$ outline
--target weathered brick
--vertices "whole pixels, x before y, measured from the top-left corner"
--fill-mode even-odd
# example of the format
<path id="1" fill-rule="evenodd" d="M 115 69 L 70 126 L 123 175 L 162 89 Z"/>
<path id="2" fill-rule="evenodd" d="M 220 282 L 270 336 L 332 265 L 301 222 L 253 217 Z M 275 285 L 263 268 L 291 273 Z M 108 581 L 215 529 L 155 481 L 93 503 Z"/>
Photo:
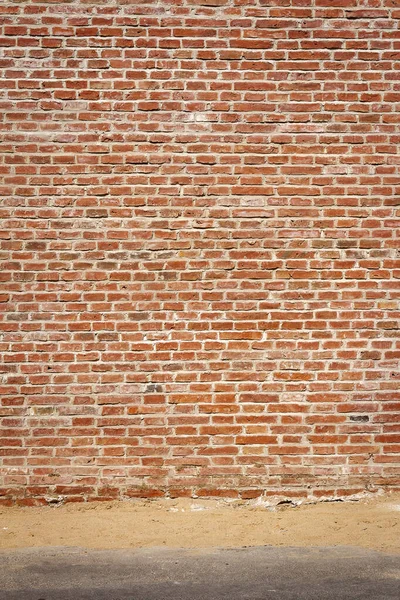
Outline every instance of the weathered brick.
<path id="1" fill-rule="evenodd" d="M 346 495 L 374 486 L 398 486 L 400 474 L 399 413 L 399 229 L 398 88 L 400 11 L 378 0 L 369 0 L 359 9 L 349 0 L 284 1 L 186 0 L 173 3 L 147 1 L 121 4 L 103 2 L 96 12 L 90 3 L 25 2 L 4 4 L 0 26 L 1 132 L 0 286 L 2 374 L 0 392 L 0 504 L 39 505 L 58 495 L 70 501 L 146 497 L 211 496 L 253 498 L 268 492 L 292 497 Z"/>

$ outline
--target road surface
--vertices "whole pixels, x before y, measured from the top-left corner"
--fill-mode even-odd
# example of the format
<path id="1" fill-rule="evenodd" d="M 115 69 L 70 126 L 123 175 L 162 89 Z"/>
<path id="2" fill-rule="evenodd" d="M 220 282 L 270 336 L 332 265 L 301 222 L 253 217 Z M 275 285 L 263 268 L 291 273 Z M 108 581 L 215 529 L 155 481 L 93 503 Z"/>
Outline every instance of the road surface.
<path id="1" fill-rule="evenodd" d="M 156 549 L 104 551 L 73 548 L 39 548 L 0 551 L 0 600 L 400 600 L 400 555 L 392 555 L 350 547 L 328 548 L 290 548 L 254 547 L 237 549 L 187 550 Z"/>

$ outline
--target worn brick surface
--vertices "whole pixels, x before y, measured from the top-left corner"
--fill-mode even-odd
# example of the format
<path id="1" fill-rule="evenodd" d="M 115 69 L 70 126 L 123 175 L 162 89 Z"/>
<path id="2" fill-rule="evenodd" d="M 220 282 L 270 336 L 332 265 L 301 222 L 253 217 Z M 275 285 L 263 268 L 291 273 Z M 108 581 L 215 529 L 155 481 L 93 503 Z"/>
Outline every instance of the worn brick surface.
<path id="1" fill-rule="evenodd" d="M 61 496 L 71 500 L 162 495 L 241 496 L 247 498 L 264 493 L 289 496 L 349 494 L 366 488 L 400 487 L 399 276 L 400 6 L 396 0 L 163 0 L 88 2 L 19 1 L 0 4 L 1 140 L 1 307 L 0 494 L 4 502 L 36 503 Z"/>

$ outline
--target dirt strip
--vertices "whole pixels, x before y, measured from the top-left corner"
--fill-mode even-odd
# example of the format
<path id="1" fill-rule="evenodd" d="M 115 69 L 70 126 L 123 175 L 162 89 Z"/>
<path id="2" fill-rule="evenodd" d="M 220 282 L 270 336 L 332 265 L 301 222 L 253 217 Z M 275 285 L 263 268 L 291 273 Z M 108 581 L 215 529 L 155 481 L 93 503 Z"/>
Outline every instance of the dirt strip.
<path id="1" fill-rule="evenodd" d="M 335 502 L 323 502 L 311 505 L 269 507 L 260 502 L 244 503 L 237 502 L 189 499 L 76 504 L 35 508 L 0 507 L 0 549 L 49 546 L 72 546 L 103 549 L 156 547 L 193 548 L 263 546 L 267 545 L 280 546 L 357 546 L 389 552 L 400 552 L 400 493 L 366 498 L 357 501 Z"/>

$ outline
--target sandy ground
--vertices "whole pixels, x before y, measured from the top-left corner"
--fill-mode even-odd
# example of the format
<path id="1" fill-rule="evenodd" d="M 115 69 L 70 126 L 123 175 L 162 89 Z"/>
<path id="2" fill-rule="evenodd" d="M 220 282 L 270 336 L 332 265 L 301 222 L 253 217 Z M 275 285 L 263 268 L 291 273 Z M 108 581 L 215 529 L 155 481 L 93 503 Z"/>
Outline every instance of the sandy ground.
<path id="1" fill-rule="evenodd" d="M 58 546 L 104 549 L 144 548 L 149 547 L 198 548 L 258 546 L 356 546 L 400 554 L 400 493 L 355 501 L 337 502 L 325 502 L 313 505 L 287 506 L 272 508 L 259 503 L 239 503 L 223 501 L 171 500 L 76 504 L 35 508 L 0 508 L 0 549 L 31 547 Z"/>

